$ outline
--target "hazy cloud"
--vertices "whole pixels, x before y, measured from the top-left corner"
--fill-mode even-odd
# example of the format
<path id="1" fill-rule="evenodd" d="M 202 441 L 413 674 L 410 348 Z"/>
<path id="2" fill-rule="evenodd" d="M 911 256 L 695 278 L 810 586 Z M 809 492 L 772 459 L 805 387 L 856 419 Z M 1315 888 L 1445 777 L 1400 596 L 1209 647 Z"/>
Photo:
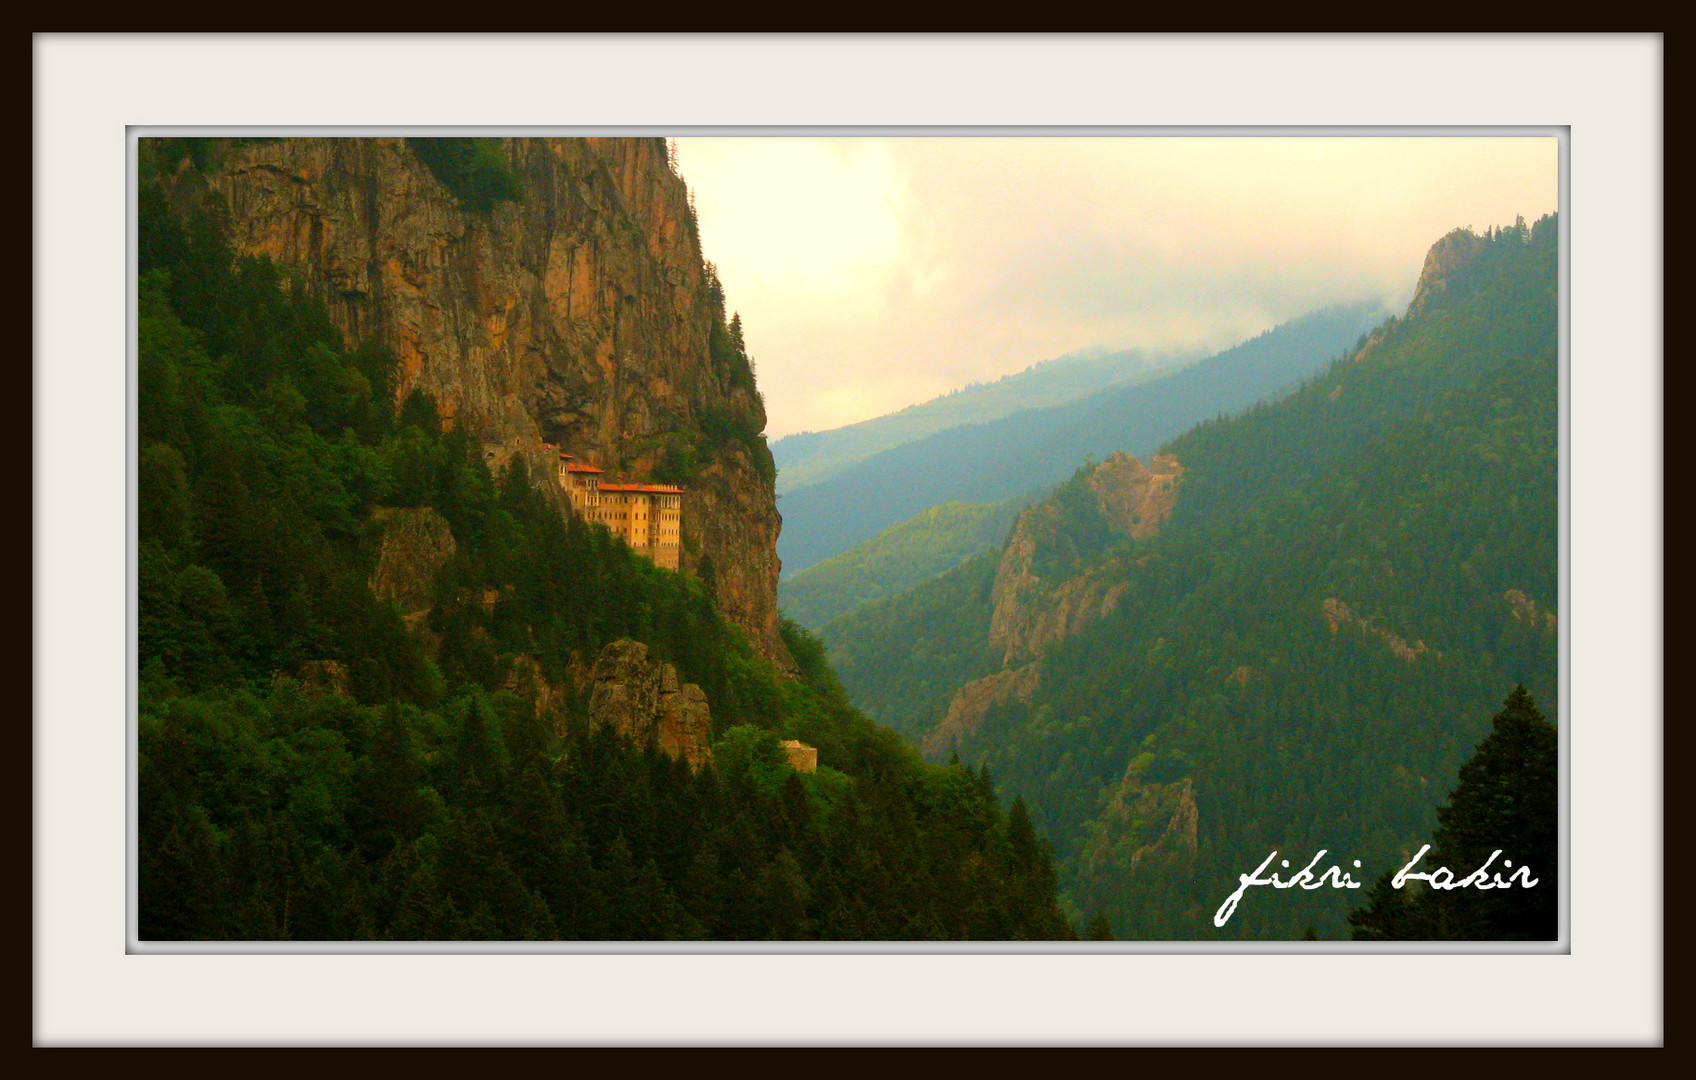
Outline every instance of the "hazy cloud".
<path id="1" fill-rule="evenodd" d="M 696 195 L 706 256 L 718 265 L 731 308 L 740 312 L 768 405 L 770 435 L 840 426 L 1085 347 L 1224 345 L 1326 304 L 1374 296 L 1404 302 L 1429 244 L 1458 225 L 1483 228 L 1550 213 L 1557 205 L 1557 142 L 1553 139 L 1451 138 L 742 138 L 680 140 L 680 169 Z"/>

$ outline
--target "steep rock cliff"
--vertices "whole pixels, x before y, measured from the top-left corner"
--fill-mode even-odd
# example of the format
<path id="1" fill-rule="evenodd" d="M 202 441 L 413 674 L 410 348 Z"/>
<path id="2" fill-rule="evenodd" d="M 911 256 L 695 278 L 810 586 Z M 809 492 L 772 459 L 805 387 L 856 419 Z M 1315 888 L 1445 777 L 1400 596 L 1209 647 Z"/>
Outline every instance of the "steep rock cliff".
<path id="1" fill-rule="evenodd" d="M 930 757 L 939 757 L 955 747 L 962 738 L 976 731 L 993 706 L 1015 700 L 1029 702 L 1039 682 L 1038 665 L 1032 663 L 1016 668 L 1005 668 L 990 675 L 965 684 L 955 694 L 944 717 L 921 741 L 921 751 Z"/>
<path id="2" fill-rule="evenodd" d="M 302 138 L 224 143 L 204 176 L 205 192 L 223 213 L 237 254 L 269 256 L 319 295 L 350 342 L 377 341 L 392 348 L 400 363 L 397 400 L 420 388 L 434 396 L 445 423 L 463 425 L 483 443 L 486 462 L 496 470 L 520 456 L 532 477 L 569 511 L 553 479 L 558 462 L 549 444 L 605 468 L 609 479 L 647 480 L 679 436 L 690 441 L 700 459 L 686 499 L 684 569 L 697 573 L 709 566 L 721 611 L 782 669 L 794 668 L 777 633 L 775 544 L 780 525 L 772 487 L 753 455 L 767 453 L 759 441 L 724 437 L 726 427 L 757 433 L 766 419 L 758 394 L 711 348 L 715 331 L 723 335 L 723 306 L 694 229 L 686 186 L 669 166 L 663 139 L 518 138 L 491 140 L 520 195 L 480 210 L 463 205 L 403 138 Z"/>
<path id="3" fill-rule="evenodd" d="M 1457 228 L 1438 240 L 1427 252 L 1416 287 L 1405 317 L 1415 318 L 1426 310 L 1435 298 L 1447 290 L 1452 279 L 1486 247 L 1486 240 L 1470 230 Z"/>
<path id="4" fill-rule="evenodd" d="M 1073 635 L 1112 611 L 1124 592 L 1122 568 L 1115 559 L 1089 563 L 1059 579 L 1040 564 L 1044 556 L 1067 541 L 1063 534 L 1075 525 L 1058 499 L 1050 499 L 1027 510 L 1017 521 L 1003 553 L 994 585 L 990 641 L 1004 651 L 1007 665 L 1039 655 L 1048 644 Z M 1114 453 L 1085 478 L 1085 487 L 1094 505 L 1087 508 L 1108 533 L 1140 539 L 1153 534 L 1169 516 L 1175 504 L 1182 467 L 1174 458 L 1157 454 L 1146 467 L 1130 454 Z"/>
<path id="5" fill-rule="evenodd" d="M 1117 536 L 1141 540 L 1156 533 L 1175 507 L 1183 466 L 1170 455 L 1155 455 L 1146 466 L 1133 456 L 1119 451 L 1097 465 L 1075 485 L 1025 511 L 1018 518 L 1002 552 L 991 594 L 990 644 L 1002 653 L 1002 668 L 956 690 L 944 717 L 920 740 L 923 752 L 938 757 L 976 730 L 993 707 L 1013 701 L 1029 701 L 1041 680 L 1041 655 L 1049 646 L 1079 633 L 1112 612 L 1126 594 L 1128 569 L 1125 553 L 1095 548 Z M 1055 551 L 1071 551 L 1071 563 L 1055 559 Z"/>
<path id="6" fill-rule="evenodd" d="M 430 507 L 414 508 L 381 508 L 372 514 L 370 529 L 377 537 L 378 555 L 368 585 L 378 597 L 393 602 L 411 622 L 427 612 L 433 599 L 433 583 L 435 576 L 454 556 L 457 546 L 448 522 Z"/>
<path id="7" fill-rule="evenodd" d="M 1090 875 L 1124 888 L 1147 863 L 1158 863 L 1163 871 L 1192 865 L 1198 846 L 1200 815 L 1190 777 L 1164 783 L 1145 781 L 1137 776 L 1138 762 L 1134 759 L 1101 815 L 1090 824 L 1082 850 L 1082 864 Z"/>

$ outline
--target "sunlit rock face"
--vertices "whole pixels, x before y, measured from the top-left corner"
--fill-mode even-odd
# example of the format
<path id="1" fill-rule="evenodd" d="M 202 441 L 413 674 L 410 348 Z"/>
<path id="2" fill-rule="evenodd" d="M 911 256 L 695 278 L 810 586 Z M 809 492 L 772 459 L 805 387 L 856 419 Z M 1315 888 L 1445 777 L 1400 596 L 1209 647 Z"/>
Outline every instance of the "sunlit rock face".
<path id="1" fill-rule="evenodd" d="M 622 480 L 648 480 L 664 454 L 668 435 L 703 432 L 732 415 L 764 427 L 763 404 L 713 359 L 710 344 L 720 313 L 696 234 L 684 181 L 670 167 L 663 139 L 520 138 L 496 140 L 522 195 L 478 213 L 468 208 L 435 177 L 404 138 L 324 138 L 227 143 L 203 181 L 214 204 L 226 215 L 236 254 L 269 256 L 321 298 L 350 343 L 375 341 L 390 347 L 399 359 L 398 401 L 417 388 L 434 396 L 445 424 L 462 425 L 483 443 L 485 460 L 495 470 L 523 458 L 533 479 L 568 509 L 554 479 L 560 450 L 594 462 Z M 794 669 L 777 633 L 776 498 L 743 443 L 725 439 L 712 448 L 689 485 L 683 570 L 711 576 L 720 608 L 780 670 Z"/>
<path id="2" fill-rule="evenodd" d="M 920 740 L 924 753 L 940 759 L 978 728 L 993 708 L 1015 701 L 1029 702 L 1040 683 L 1042 653 L 1056 643 L 1076 635 L 1114 611 L 1127 591 L 1126 554 L 1101 553 L 1083 566 L 1059 576 L 1044 568 L 1044 554 L 1061 544 L 1076 512 L 1052 497 L 1024 511 L 1016 521 L 1001 556 L 993 586 L 990 643 L 1003 652 L 1002 669 L 962 686 L 955 694 L 944 717 Z M 1170 455 L 1154 455 L 1147 465 L 1122 451 L 1094 466 L 1083 481 L 1091 509 L 1108 532 L 1138 540 L 1154 535 L 1170 516 L 1178 499 L 1183 466 Z"/>

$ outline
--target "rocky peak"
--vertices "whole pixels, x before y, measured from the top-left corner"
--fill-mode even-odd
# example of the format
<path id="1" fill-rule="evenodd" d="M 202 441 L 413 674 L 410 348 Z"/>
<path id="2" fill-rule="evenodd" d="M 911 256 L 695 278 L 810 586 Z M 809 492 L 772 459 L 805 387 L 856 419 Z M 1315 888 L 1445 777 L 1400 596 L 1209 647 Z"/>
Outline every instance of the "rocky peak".
<path id="1" fill-rule="evenodd" d="M 1065 532 L 1078 527 L 1076 506 L 1067 509 L 1057 495 L 1024 511 L 1016 521 L 998 565 L 992 593 L 990 644 L 1003 651 L 1002 669 L 958 689 L 946 713 L 921 743 L 925 753 L 938 757 L 975 731 L 994 706 L 1015 700 L 1029 701 L 1040 680 L 1040 656 L 1049 645 L 1077 634 L 1114 611 L 1127 589 L 1122 555 L 1100 555 L 1057 580 L 1043 573 L 1044 554 L 1063 541 Z M 1118 451 L 1093 468 L 1081 481 L 1089 496 L 1088 510 L 1097 514 L 1109 533 L 1138 540 L 1152 536 L 1173 512 L 1184 467 L 1171 455 L 1155 455 L 1146 466 L 1134 456 Z"/>
<path id="2" fill-rule="evenodd" d="M 1172 455 L 1154 455 L 1146 467 L 1131 454 L 1117 452 L 1108 456 L 1090 475 L 1087 482 L 1103 518 L 1113 531 L 1137 539 L 1152 535 L 1170 515 L 1176 503 L 1176 487 L 1183 469 Z"/>
<path id="3" fill-rule="evenodd" d="M 974 733 L 994 706 L 1012 701 L 1030 701 L 1040 681 L 1038 664 L 1032 663 L 1016 668 L 1005 668 L 990 675 L 965 684 L 955 694 L 944 717 L 921 741 L 921 751 L 931 757 L 938 758 L 957 747 L 961 740 Z"/>
<path id="4" fill-rule="evenodd" d="M 1428 251 L 1407 315 L 1410 319 L 1423 311 L 1434 298 L 1446 291 L 1451 278 L 1483 250 L 1487 242 L 1469 229 L 1457 228 L 1438 240 Z"/>

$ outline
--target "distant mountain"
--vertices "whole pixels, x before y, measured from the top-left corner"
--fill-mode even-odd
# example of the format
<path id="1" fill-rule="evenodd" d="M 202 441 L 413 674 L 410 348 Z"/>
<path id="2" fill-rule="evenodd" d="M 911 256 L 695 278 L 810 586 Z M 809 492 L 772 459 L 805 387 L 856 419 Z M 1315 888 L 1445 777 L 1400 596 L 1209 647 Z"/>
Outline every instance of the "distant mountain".
<path id="1" fill-rule="evenodd" d="M 1001 551 L 977 557 L 909 592 L 853 610 L 824 628 L 831 659 L 855 704 L 940 758 L 955 754 L 969 767 L 987 767 L 1055 844 L 1075 917 L 1105 914 L 1121 938 L 1248 939 L 1342 938 L 1364 892 L 1254 890 L 1222 929 L 1212 916 L 1244 874 L 1276 850 L 1298 867 L 1320 849 L 1368 886 L 1431 836 L 1433 810 L 1508 695 L 1522 685 L 1549 717 L 1559 714 L 1557 221 L 1548 219 L 1479 235 L 1457 229 L 1431 248 L 1411 307 L 1292 395 L 1195 427 L 1143 462 L 1119 453 L 1087 467 L 1019 517 Z"/>
<path id="2" fill-rule="evenodd" d="M 813 630 L 865 604 L 901 593 L 957 566 L 970 557 L 1000 547 L 1019 512 L 1035 495 L 989 504 L 950 503 L 928 509 L 908 520 L 886 529 L 848 551 L 825 560 L 780 583 L 779 604 L 784 615 Z"/>
<path id="3" fill-rule="evenodd" d="M 1122 451 L 1142 455 L 1202 420 L 1234 412 L 1298 383 L 1352 346 L 1386 315 L 1377 301 L 1330 308 L 1286 323 L 1242 344 L 1181 369 L 1130 385 L 1115 386 L 1067 404 L 1018 412 L 995 421 L 958 427 L 879 453 L 824 480 L 780 496 L 783 525 L 778 547 L 787 577 L 932 506 L 952 501 L 995 502 L 1066 479 L 1084 460 Z"/>
<path id="4" fill-rule="evenodd" d="M 989 422 L 1020 411 L 1062 404 L 1092 394 L 1110 386 L 1140 381 L 1195 358 L 1195 353 L 1176 350 L 1156 353 L 1133 349 L 1104 353 L 1096 351 L 1078 353 L 1039 363 L 990 383 L 974 384 L 888 415 L 826 431 L 797 433 L 774 441 L 770 447 L 778 468 L 777 491 L 781 493 L 818 483 L 875 454 L 956 426 Z"/>

